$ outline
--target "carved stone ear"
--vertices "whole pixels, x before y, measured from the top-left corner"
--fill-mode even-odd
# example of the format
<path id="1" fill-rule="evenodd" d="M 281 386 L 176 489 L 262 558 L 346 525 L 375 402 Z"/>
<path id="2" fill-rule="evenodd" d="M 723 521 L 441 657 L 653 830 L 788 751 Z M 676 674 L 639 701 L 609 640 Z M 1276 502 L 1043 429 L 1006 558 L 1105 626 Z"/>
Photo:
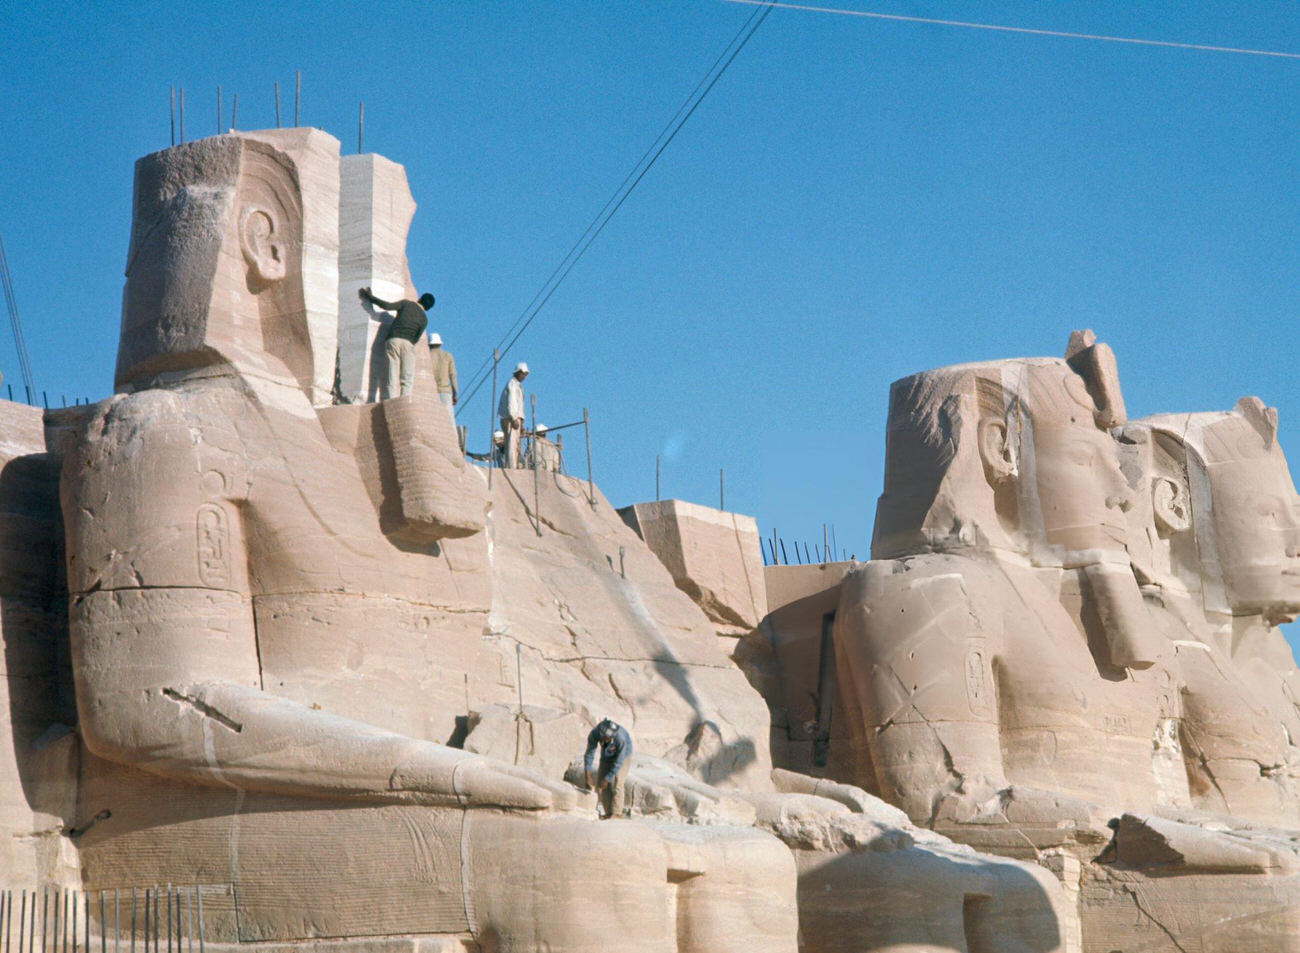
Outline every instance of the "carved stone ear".
<path id="1" fill-rule="evenodd" d="M 1185 533 L 1191 526 L 1190 499 L 1187 491 L 1181 482 L 1165 477 L 1157 477 L 1152 481 L 1153 511 L 1158 527 L 1167 534 Z"/>
<path id="2" fill-rule="evenodd" d="M 1014 478 L 1018 471 L 1015 450 L 1011 442 L 1009 430 L 1005 421 L 995 417 L 988 417 L 981 420 L 978 426 L 978 439 L 980 452 L 986 471 L 994 482 L 1001 483 Z"/>
<path id="3" fill-rule="evenodd" d="M 277 218 L 272 212 L 262 207 L 254 206 L 243 209 L 240 221 L 240 238 L 241 250 L 254 278 L 258 283 L 267 284 L 282 280 L 286 273 L 286 250 L 279 234 Z"/>

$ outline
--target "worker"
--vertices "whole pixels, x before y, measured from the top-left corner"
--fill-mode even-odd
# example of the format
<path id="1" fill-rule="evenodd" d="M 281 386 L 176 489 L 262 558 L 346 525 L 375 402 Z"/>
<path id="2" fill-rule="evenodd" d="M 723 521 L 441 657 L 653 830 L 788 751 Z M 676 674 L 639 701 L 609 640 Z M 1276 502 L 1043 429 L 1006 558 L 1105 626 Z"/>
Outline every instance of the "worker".
<path id="1" fill-rule="evenodd" d="M 632 740 L 627 730 L 606 717 L 589 733 L 584 758 L 584 774 L 587 787 L 592 788 L 592 774 L 596 771 L 596 786 L 603 819 L 625 816 L 625 780 L 630 767 L 633 748 Z M 599 769 L 596 768 L 596 749 L 598 745 L 601 751 Z"/>
<path id="2" fill-rule="evenodd" d="M 522 384 L 529 372 L 526 362 L 519 362 L 500 395 L 498 413 L 505 439 L 506 468 L 513 469 L 519 467 L 520 448 L 524 419 L 524 399 Z"/>
<path id="3" fill-rule="evenodd" d="M 416 344 L 422 339 L 428 323 L 427 314 L 434 306 L 435 296 L 425 291 L 416 302 L 404 299 L 397 302 L 389 302 L 375 297 L 367 286 L 358 289 L 358 297 L 378 308 L 395 312 L 396 316 L 389 326 L 385 341 L 385 351 L 387 363 L 387 374 L 381 397 L 385 399 L 410 393 L 415 375 Z"/>
<path id="4" fill-rule="evenodd" d="M 536 424 L 525 460 L 526 467 L 533 469 L 554 472 L 561 472 L 561 460 L 559 446 L 545 437 L 549 429 L 543 424 Z"/>
<path id="5" fill-rule="evenodd" d="M 469 459 L 481 462 L 490 462 L 492 466 L 499 468 L 504 467 L 504 433 L 500 430 L 495 430 L 492 435 L 492 447 L 489 452 L 483 453 L 471 452 L 467 453 Z"/>
<path id="6" fill-rule="evenodd" d="M 454 406 L 458 400 L 458 390 L 455 363 L 452 354 L 443 348 L 441 336 L 436 332 L 432 332 L 427 336 L 434 369 L 434 376 L 440 401 L 447 407 L 454 420 Z"/>

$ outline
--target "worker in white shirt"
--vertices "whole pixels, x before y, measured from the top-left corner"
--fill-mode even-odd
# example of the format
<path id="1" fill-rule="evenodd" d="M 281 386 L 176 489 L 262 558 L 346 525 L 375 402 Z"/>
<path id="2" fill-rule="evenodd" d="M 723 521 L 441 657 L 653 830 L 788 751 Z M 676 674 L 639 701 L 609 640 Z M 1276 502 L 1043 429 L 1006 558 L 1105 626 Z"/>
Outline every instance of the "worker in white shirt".
<path id="1" fill-rule="evenodd" d="M 526 362 L 519 362 L 499 397 L 498 414 L 506 441 L 506 468 L 513 469 L 518 467 L 519 463 L 520 442 L 523 430 L 524 416 L 524 399 L 522 384 L 529 372 Z"/>

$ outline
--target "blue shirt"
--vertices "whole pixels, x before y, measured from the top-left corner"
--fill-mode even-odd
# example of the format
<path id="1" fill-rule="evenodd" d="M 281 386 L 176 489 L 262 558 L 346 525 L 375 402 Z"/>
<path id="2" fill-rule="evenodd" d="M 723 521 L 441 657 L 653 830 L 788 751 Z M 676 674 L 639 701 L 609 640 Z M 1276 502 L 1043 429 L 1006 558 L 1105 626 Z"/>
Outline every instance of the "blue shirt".
<path id="1" fill-rule="evenodd" d="M 601 750 L 600 761 L 601 774 L 605 776 L 616 774 L 632 754 L 633 746 L 629 733 L 622 727 L 606 719 L 589 733 L 584 760 L 584 767 L 587 772 L 595 772 L 596 750 L 598 744 Z M 601 729 L 608 724 L 615 729 L 611 737 L 602 737 Z"/>

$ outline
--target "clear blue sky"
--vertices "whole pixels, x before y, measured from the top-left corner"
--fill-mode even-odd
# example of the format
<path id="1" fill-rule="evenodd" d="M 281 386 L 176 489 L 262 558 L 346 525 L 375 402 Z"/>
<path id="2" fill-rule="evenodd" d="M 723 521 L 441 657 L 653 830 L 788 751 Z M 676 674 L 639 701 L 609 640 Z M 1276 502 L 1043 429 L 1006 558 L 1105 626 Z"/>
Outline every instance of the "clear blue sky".
<path id="1" fill-rule="evenodd" d="M 1300 191 L 1295 187 L 1300 61 L 970 30 L 776 9 L 510 355 L 530 362 L 542 422 L 564 423 L 592 410 L 597 482 L 616 505 L 653 498 L 655 454 L 663 455 L 663 494 L 716 505 L 719 467 L 726 467 L 727 507 L 757 516 L 762 533 L 819 542 L 823 522 L 834 522 L 840 547 L 865 557 L 881 475 L 887 390 L 891 380 L 926 367 L 984 358 L 1060 354 L 1071 328 L 1090 326 L 1116 350 L 1130 414 L 1226 408 L 1249 392 L 1280 408 L 1283 445 L 1300 461 L 1300 386 L 1294 376 L 1300 291 Z M 438 294 L 434 322 L 467 377 L 500 338 L 752 10 L 719 0 L 565 3 L 34 3 L 0 5 L 0 223 L 38 386 L 55 402 L 110 393 L 135 158 L 169 145 L 168 86 L 185 88 L 187 138 L 215 133 L 217 87 L 239 97 L 240 128 L 273 126 L 273 83 L 279 81 L 286 124 L 291 121 L 295 69 L 303 73 L 302 122 L 328 130 L 355 152 L 358 101 L 366 102 L 366 147 L 404 164 L 418 205 L 408 247 L 415 284 Z M 1300 53 L 1300 10 L 1293 3 L 844 0 L 827 6 L 1035 28 Z M 487 390 L 461 414 L 476 446 L 486 442 Z M 21 381 L 8 330 L 0 327 L 0 369 L 14 385 Z"/>

